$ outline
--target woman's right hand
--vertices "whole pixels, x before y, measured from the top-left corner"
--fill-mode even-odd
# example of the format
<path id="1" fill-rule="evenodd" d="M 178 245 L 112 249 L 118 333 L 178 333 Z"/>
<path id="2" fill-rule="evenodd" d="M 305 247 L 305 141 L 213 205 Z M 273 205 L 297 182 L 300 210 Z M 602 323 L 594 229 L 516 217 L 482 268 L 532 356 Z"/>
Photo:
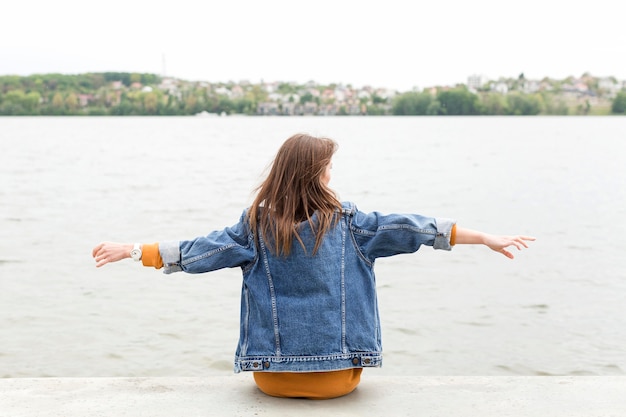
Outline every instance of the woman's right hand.
<path id="1" fill-rule="evenodd" d="M 92 255 L 96 263 L 96 267 L 100 267 L 111 262 L 116 262 L 126 258 L 130 258 L 130 253 L 133 248 L 133 244 L 118 243 L 112 242 L 102 242 L 92 250 Z"/>

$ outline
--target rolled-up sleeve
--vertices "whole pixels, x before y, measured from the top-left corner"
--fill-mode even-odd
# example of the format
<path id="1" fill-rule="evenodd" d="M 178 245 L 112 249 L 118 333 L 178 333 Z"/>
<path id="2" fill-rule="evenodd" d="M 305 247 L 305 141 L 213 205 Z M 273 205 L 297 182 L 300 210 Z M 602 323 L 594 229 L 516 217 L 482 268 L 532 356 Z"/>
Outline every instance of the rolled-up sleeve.
<path id="1" fill-rule="evenodd" d="M 224 268 L 242 267 L 255 260 L 256 252 L 254 243 L 243 214 L 238 224 L 219 231 L 212 232 L 206 236 L 196 238 L 192 240 L 163 242 L 159 244 L 159 250 L 164 266 L 164 273 L 168 274 L 180 271 L 191 273 L 200 273 L 212 271 Z"/>
<path id="2" fill-rule="evenodd" d="M 377 258 L 391 256 L 404 253 L 411 253 L 417 251 L 422 245 L 431 246 L 435 249 L 451 250 L 453 230 L 456 221 L 446 218 L 437 218 L 413 214 L 391 214 L 385 215 L 378 212 L 364 213 L 357 210 L 354 215 L 352 223 L 352 231 L 357 244 L 364 255 L 372 261 Z"/>
<path id="3" fill-rule="evenodd" d="M 452 244 L 452 232 L 455 225 L 455 221 L 451 219 L 443 218 L 436 218 L 435 221 L 437 228 L 435 240 L 433 246 L 434 249 L 451 250 Z"/>
<path id="4" fill-rule="evenodd" d="M 168 241 L 166 242 L 161 242 L 159 245 L 159 251 L 163 262 L 164 268 L 164 273 L 168 274 L 170 273 L 182 271 L 181 263 L 180 248 L 180 241 Z"/>

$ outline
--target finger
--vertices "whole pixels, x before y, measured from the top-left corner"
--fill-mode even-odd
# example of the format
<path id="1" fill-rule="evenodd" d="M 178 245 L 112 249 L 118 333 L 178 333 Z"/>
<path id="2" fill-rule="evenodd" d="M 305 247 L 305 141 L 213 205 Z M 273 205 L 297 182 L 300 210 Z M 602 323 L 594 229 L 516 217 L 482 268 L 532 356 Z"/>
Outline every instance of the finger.
<path id="1" fill-rule="evenodd" d="M 510 259 L 514 259 L 514 255 L 510 252 L 505 249 L 502 249 L 500 252 L 504 255 Z"/>
<path id="2" fill-rule="evenodd" d="M 98 244 L 92 251 L 92 256 L 95 258 L 100 250 L 102 248 L 103 244 Z"/>
<path id="3" fill-rule="evenodd" d="M 524 247 L 527 248 L 529 248 L 528 243 L 527 245 L 526 241 L 533 241 L 536 239 L 533 237 L 521 236 L 517 236 L 515 240 Z M 519 247 L 518 245 L 518 249 L 522 249 Z"/>

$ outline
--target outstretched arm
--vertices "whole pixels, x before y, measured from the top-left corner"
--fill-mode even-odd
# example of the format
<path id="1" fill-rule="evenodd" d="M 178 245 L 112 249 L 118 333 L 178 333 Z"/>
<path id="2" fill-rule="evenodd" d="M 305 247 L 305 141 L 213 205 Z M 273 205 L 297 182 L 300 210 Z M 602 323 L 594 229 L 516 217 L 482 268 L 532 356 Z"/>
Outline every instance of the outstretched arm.
<path id="1" fill-rule="evenodd" d="M 523 248 L 528 248 L 527 241 L 535 241 L 534 237 L 518 235 L 510 236 L 503 236 L 493 235 L 478 231 L 457 227 L 456 230 L 456 235 L 455 244 L 482 244 L 497 252 L 501 253 L 511 259 L 515 258 L 512 253 L 506 249 L 507 247 L 514 246 L 519 250 Z"/>

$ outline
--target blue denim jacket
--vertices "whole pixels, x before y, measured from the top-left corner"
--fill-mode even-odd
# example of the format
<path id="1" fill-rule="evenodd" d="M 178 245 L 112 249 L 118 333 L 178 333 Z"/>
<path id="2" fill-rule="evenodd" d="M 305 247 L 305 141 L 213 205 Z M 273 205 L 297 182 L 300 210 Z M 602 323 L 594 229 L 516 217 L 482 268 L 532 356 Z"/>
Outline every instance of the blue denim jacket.
<path id="1" fill-rule="evenodd" d="M 240 336 L 235 359 L 235 371 L 300 372 L 328 371 L 359 367 L 378 367 L 382 362 L 380 321 L 378 312 L 374 266 L 376 258 L 417 251 L 422 244 L 450 251 L 450 236 L 454 220 L 436 219 L 413 214 L 399 214 L 363 213 L 353 203 L 343 203 L 339 221 L 325 236 L 317 253 L 312 255 L 315 237 L 306 221 L 298 231 L 306 245 L 306 252 L 295 238 L 289 257 L 279 257 L 272 254 L 261 237 L 257 248 L 244 211 L 239 222 L 233 226 L 190 241 L 160 243 L 159 249 L 167 273 L 179 271 L 202 273 L 228 267 L 241 267 L 243 274 L 241 301 Z"/>

